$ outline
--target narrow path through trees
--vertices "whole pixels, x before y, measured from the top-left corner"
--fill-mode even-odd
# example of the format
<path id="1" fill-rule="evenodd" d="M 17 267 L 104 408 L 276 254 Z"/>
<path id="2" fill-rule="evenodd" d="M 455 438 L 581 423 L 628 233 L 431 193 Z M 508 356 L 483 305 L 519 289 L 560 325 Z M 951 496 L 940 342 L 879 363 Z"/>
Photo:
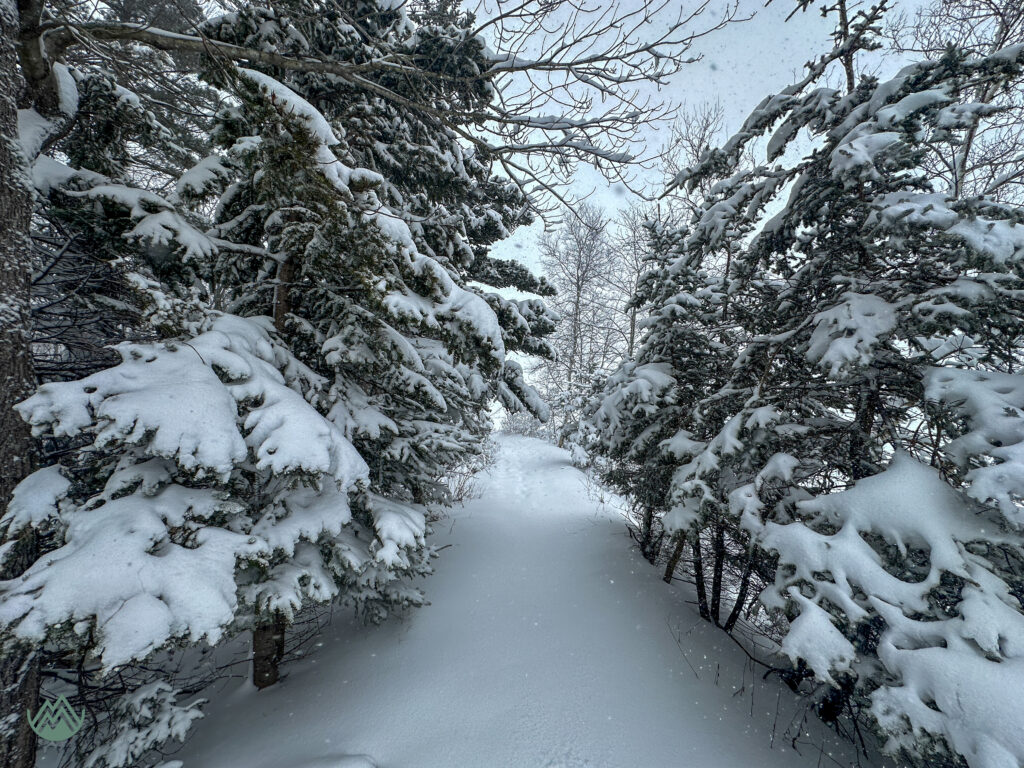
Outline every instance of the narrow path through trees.
<path id="1" fill-rule="evenodd" d="M 593 497 L 582 474 L 570 465 L 567 453 L 540 441 L 499 435 L 497 464 L 480 480 L 480 496 L 435 525 L 434 544 L 447 547 L 436 562 L 437 573 L 425 584 L 431 605 L 377 628 L 363 628 L 336 618 L 320 649 L 287 668 L 280 685 L 258 692 L 249 684 L 217 695 L 182 758 L 187 768 L 336 768 L 360 765 L 350 755 L 366 754 L 381 768 L 732 768 L 748 765 L 770 768 L 852 765 L 853 753 L 816 722 L 801 723 L 801 702 L 774 680 L 764 682 L 746 666 L 741 653 L 718 631 L 700 619 L 686 587 L 668 586 L 631 544 L 617 511 Z M 791 743 L 794 732 L 801 733 L 796 754 Z"/>

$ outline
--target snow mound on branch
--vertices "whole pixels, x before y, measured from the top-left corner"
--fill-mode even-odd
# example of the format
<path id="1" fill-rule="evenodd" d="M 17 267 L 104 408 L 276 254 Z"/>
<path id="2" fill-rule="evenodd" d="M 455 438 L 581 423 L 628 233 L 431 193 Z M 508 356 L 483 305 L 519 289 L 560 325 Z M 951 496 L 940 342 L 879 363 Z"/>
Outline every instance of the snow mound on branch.
<path id="1" fill-rule="evenodd" d="M 506 351 L 500 323 L 494 311 L 481 296 L 459 286 L 437 260 L 418 252 L 407 225 L 396 217 L 377 214 L 364 214 L 399 246 L 413 276 L 420 279 L 425 278 L 438 286 L 438 296 L 424 296 L 407 288 L 389 292 L 384 299 L 384 304 L 395 316 L 414 321 L 433 329 L 444 327 L 456 330 L 459 325 L 468 328 L 475 336 L 486 344 L 491 356 L 504 363 Z"/>
<path id="2" fill-rule="evenodd" d="M 59 466 L 49 466 L 36 471 L 26 478 L 14 489 L 7 513 L 3 518 L 4 523 L 10 525 L 8 534 L 14 534 L 27 526 L 35 526 L 48 517 L 55 517 L 58 513 L 60 504 L 67 496 L 71 483 L 61 472 Z"/>
<path id="3" fill-rule="evenodd" d="M 789 595 L 801 605 L 801 611 L 798 617 L 791 623 L 789 631 L 781 644 L 781 649 L 795 664 L 801 657 L 820 680 L 836 685 L 830 671 L 846 671 L 856 656 L 854 647 L 834 625 L 828 613 L 809 600 L 803 597 L 796 588 L 790 588 Z"/>
<path id="4" fill-rule="evenodd" d="M 5 625 L 15 624 L 17 636 L 41 643 L 49 627 L 63 622 L 86 623 L 77 629 L 84 632 L 94 620 L 98 631 L 96 651 L 108 669 L 148 655 L 174 636 L 215 643 L 235 614 L 235 558 L 255 549 L 246 536 L 211 527 L 200 528 L 189 548 L 170 541 L 167 528 L 184 526 L 187 520 L 207 520 L 219 510 L 219 500 L 214 492 L 169 485 L 142 504 L 133 495 L 110 501 L 93 510 L 81 510 L 70 518 L 64 546 L 40 559 L 19 579 L 3 584 L 0 620 Z"/>
<path id="5" fill-rule="evenodd" d="M 276 553 L 294 557 L 274 570 L 256 597 L 289 612 L 309 597 L 327 601 L 338 592 L 316 546 L 324 534 L 336 538 L 351 519 L 347 493 L 367 477 L 368 467 L 344 434 L 289 385 L 284 372 L 308 382 L 310 377 L 269 335 L 264 320 L 215 315 L 205 331 L 188 342 L 119 345 L 122 363 L 78 381 L 46 384 L 17 408 L 38 434 L 92 437 L 91 453 L 115 452 L 118 461 L 101 491 L 78 505 L 67 499 L 70 485 L 56 466 L 33 474 L 17 488 L 14 503 L 2 522 L 18 527 L 51 519 L 64 536 L 60 546 L 34 563 L 22 577 L 0 584 L 0 620 L 22 638 L 41 642 L 53 628 L 68 624 L 79 634 L 96 629 L 95 651 L 105 669 L 146 657 L 172 639 L 217 643 L 238 609 L 236 569 L 243 560 L 264 561 Z M 257 481 L 268 498 L 263 517 L 254 521 L 249 513 L 252 498 L 231 499 L 235 486 L 247 487 Z"/>
<path id="6" fill-rule="evenodd" d="M 895 329 L 897 320 L 896 308 L 878 296 L 866 294 L 847 293 L 840 304 L 819 314 L 814 318 L 815 326 L 808 345 L 807 358 L 828 369 L 833 378 L 838 377 L 844 368 L 869 365 L 873 359 L 874 348 Z"/>
<path id="7" fill-rule="evenodd" d="M 100 202 L 107 201 L 127 208 L 131 219 L 137 222 L 134 227 L 123 234 L 124 239 L 162 245 L 174 243 L 183 248 L 186 259 L 212 256 L 219 250 L 216 241 L 194 227 L 166 200 L 155 193 L 121 184 L 103 182 L 102 177 L 84 176 L 79 172 L 70 170 L 62 175 L 59 171 L 67 166 L 54 167 L 51 160 L 40 179 L 35 180 L 37 186 L 57 187 L 77 176 L 96 184 L 86 191 L 64 190 L 71 197 L 82 197 Z"/>
<path id="8" fill-rule="evenodd" d="M 967 420 L 968 428 L 963 435 L 947 444 L 945 453 L 961 467 L 971 466 L 965 477 L 969 483 L 968 495 L 981 502 L 994 501 L 1006 519 L 1015 526 L 1024 525 L 1024 510 L 1021 505 L 1024 494 L 1024 376 L 986 371 L 932 368 L 926 376 L 926 396 L 931 400 L 953 406 L 959 414 Z M 975 457 L 990 457 L 996 461 L 971 462 Z"/>
<path id="9" fill-rule="evenodd" d="M 316 160 L 327 180 L 339 190 L 349 194 L 349 186 L 354 182 L 370 186 L 381 186 L 384 182 L 383 176 L 367 169 L 352 169 L 342 163 L 330 148 L 340 143 L 326 117 L 304 98 L 277 80 L 261 72 L 245 68 L 238 69 L 246 77 L 256 83 L 258 87 L 268 95 L 273 103 L 278 104 L 304 121 L 319 144 L 316 155 Z"/>
<path id="10" fill-rule="evenodd" d="M 78 381 L 46 384 L 17 408 L 38 434 L 50 428 L 55 436 L 74 436 L 92 428 L 98 448 L 119 444 L 144 446 L 148 454 L 168 458 L 200 477 L 210 472 L 224 478 L 252 450 L 258 468 L 275 472 L 300 471 L 328 474 L 345 485 L 366 474 L 366 466 L 354 448 L 334 425 L 311 408 L 297 392 L 288 387 L 276 365 L 275 352 L 266 333 L 256 322 L 225 315 L 214 320 L 211 329 L 189 342 L 154 345 L 123 344 L 116 346 L 123 363 Z M 247 404 L 243 422 L 238 424 L 241 403 Z"/>
<path id="11" fill-rule="evenodd" d="M 273 101 L 282 103 L 293 113 L 305 120 L 313 134 L 324 144 L 328 146 L 333 146 L 340 143 L 330 124 L 323 114 L 305 99 L 277 80 L 262 72 L 246 68 L 239 68 L 239 72 L 254 82 L 271 97 Z"/>
<path id="12" fill-rule="evenodd" d="M 884 472 L 857 482 L 848 490 L 797 503 L 798 509 L 817 525 L 836 530 L 833 534 L 818 532 L 805 523 L 765 523 L 760 535 L 764 546 L 779 553 L 780 568 L 774 589 L 767 589 L 761 600 L 770 607 L 783 607 L 787 595 L 801 610 L 782 646 L 791 659 L 804 659 L 821 680 L 834 683 L 831 673 L 848 669 L 855 653 L 852 646 L 833 625 L 825 604 L 837 607 L 852 624 L 877 616 L 885 621 L 876 653 L 894 679 L 872 693 L 872 713 L 890 736 L 886 749 L 911 748 L 926 734 L 943 738 L 975 768 L 1009 768 L 1024 762 L 1024 716 L 1014 702 L 1024 686 L 1024 619 L 1017 599 L 984 558 L 973 553 L 972 543 L 981 538 L 985 524 L 960 494 L 945 483 L 933 469 L 900 452 Z M 877 536 L 898 550 L 902 562 L 911 562 L 910 550 L 926 555 L 924 574 L 896 576 L 873 544 Z M 949 575 L 961 579 L 963 585 L 950 618 L 927 618 L 929 603 Z M 936 375 L 945 383 L 969 377 L 946 372 Z"/>
<path id="13" fill-rule="evenodd" d="M 245 441 L 236 426 L 237 408 L 233 397 L 194 345 L 163 349 L 131 344 L 121 344 L 116 348 L 122 358 L 122 365 L 99 372 L 79 381 L 46 384 L 16 408 L 38 435 L 47 427 L 56 436 L 75 437 L 87 429 L 94 429 L 96 447 L 105 448 L 116 442 L 131 445 L 145 443 L 150 454 L 172 459 L 185 469 L 199 473 L 207 471 L 224 476 L 246 455 Z"/>

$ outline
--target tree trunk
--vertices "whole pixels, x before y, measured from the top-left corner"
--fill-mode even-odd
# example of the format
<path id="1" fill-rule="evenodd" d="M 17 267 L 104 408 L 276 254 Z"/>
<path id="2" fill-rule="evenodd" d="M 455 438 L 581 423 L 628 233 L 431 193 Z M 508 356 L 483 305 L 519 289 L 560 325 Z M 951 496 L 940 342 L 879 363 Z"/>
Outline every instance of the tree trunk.
<path id="1" fill-rule="evenodd" d="M 686 532 L 677 534 L 675 538 L 676 542 L 670 557 L 663 576 L 663 580 L 667 583 L 671 584 L 675 571 L 682 556 L 684 550 L 686 539 Z"/>
<path id="2" fill-rule="evenodd" d="M 723 627 L 726 632 L 731 632 L 737 621 L 745 604 L 754 562 L 754 558 L 753 554 L 748 554 L 748 558 L 741 579 L 740 587 L 737 599 Z"/>
<path id="3" fill-rule="evenodd" d="M 627 347 L 627 359 L 632 359 L 633 357 L 636 338 L 637 322 L 637 308 L 630 309 L 629 318 L 629 327 Z"/>
<path id="4" fill-rule="evenodd" d="M 656 557 L 656 552 L 652 552 L 653 546 L 654 508 L 648 505 L 644 507 L 644 511 L 642 517 L 640 535 L 641 552 L 645 559 L 654 564 Z"/>
<path id="5" fill-rule="evenodd" d="M 871 382 L 860 389 L 849 447 L 850 472 L 854 480 L 859 480 L 872 474 L 871 460 L 869 455 L 870 439 L 875 419 L 875 408 L 877 397 L 875 386 Z"/>
<path id="6" fill-rule="evenodd" d="M 284 655 L 285 639 L 287 623 L 281 611 L 275 611 L 268 622 L 257 625 L 253 631 L 253 682 L 259 690 L 271 686 L 279 680 L 280 672 L 279 667 Z"/>
<path id="7" fill-rule="evenodd" d="M 29 395 L 36 385 L 30 346 L 30 308 L 31 246 L 29 232 L 33 193 L 28 184 L 27 169 L 17 141 L 17 101 L 24 85 L 20 70 L 16 42 L 19 32 L 19 18 L 12 1 L 0 0 L 0 437 L 0 513 L 6 510 L 13 488 L 32 470 L 34 446 L 28 427 L 12 408 Z M 35 762 L 35 736 L 27 723 L 27 711 L 38 708 L 39 662 L 36 647 L 12 644 L 4 648 L 0 671 L 0 764 L 6 768 L 30 768 Z M 35 540 L 28 534 L 17 547 L 22 551 L 8 562 L 8 578 L 15 576 L 34 558 Z"/>
<path id="8" fill-rule="evenodd" d="M 9 642 L 3 648 L 3 655 L 0 664 L 0 718 L 11 723 L 8 730 L 0 726 L 0 765 L 4 768 L 30 768 L 34 766 L 37 747 L 36 735 L 29 725 L 27 714 L 38 712 L 40 688 L 40 650 L 37 646 L 23 642 Z M 38 557 L 36 535 L 28 528 L 15 543 L 0 572 L 0 579 L 11 579 L 20 576 Z"/>
<path id="9" fill-rule="evenodd" d="M 28 185 L 27 169 L 17 143 L 17 115 L 16 100 L 22 85 L 14 43 L 18 22 L 9 8 L 0 3 L 0 436 L 0 505 L 5 509 L 14 486 L 30 472 L 32 445 L 29 428 L 13 409 L 14 405 L 29 395 L 36 386 L 29 343 L 30 325 L 31 246 L 29 236 L 29 227 L 33 194 Z"/>
<path id="10" fill-rule="evenodd" d="M 11 718 L 10 727 L 0 729 L 0 764 L 5 768 L 31 768 L 35 765 L 36 747 L 36 736 L 28 724 L 28 712 L 35 713 L 39 707 L 40 673 L 39 648 L 25 643 L 11 643 L 4 650 L 3 662 L 0 666 L 0 711 L 5 719 Z"/>
<path id="11" fill-rule="evenodd" d="M 724 537 L 725 533 L 724 526 L 720 523 L 716 523 L 714 528 L 713 549 L 714 560 L 713 565 L 710 608 L 711 618 L 716 625 L 720 627 L 720 615 L 721 597 L 725 555 Z"/>
<path id="12" fill-rule="evenodd" d="M 711 619 L 704 578 L 702 554 L 701 549 L 700 535 L 698 534 L 694 539 L 692 544 L 694 571 L 696 582 L 698 605 L 700 616 L 707 620 Z"/>
<path id="13" fill-rule="evenodd" d="M 841 57 L 842 64 L 845 72 L 847 83 L 847 92 L 852 93 L 855 89 L 856 85 L 856 81 L 854 61 L 855 52 L 851 51 Z M 839 13 L 839 23 L 841 39 L 841 43 L 845 42 L 849 39 L 851 31 L 846 0 L 839 0 L 837 5 Z"/>
<path id="14" fill-rule="evenodd" d="M 16 0 L 18 9 L 18 37 L 21 43 L 17 50 L 24 90 L 21 99 L 22 105 L 34 107 L 44 117 L 51 118 L 59 115 L 58 91 L 52 78 L 52 72 L 46 49 L 42 16 L 46 0 Z"/>
<path id="15" fill-rule="evenodd" d="M 282 335 L 285 331 L 285 320 L 292 310 L 291 293 L 292 286 L 295 276 L 295 270 L 292 257 L 288 256 L 284 261 L 279 264 L 277 272 L 277 282 L 274 295 L 274 327 Z"/>

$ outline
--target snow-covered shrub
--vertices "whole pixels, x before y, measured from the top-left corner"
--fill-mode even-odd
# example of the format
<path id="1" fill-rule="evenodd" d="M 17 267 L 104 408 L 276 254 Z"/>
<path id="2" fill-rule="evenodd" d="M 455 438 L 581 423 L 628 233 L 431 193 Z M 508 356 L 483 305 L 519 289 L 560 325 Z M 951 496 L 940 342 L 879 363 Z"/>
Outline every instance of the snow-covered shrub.
<path id="1" fill-rule="evenodd" d="M 199 707 L 206 700 L 200 699 L 184 706 L 177 703 L 178 693 L 165 682 L 155 682 L 141 686 L 118 699 L 103 725 L 108 735 L 87 756 L 82 764 L 83 768 L 130 768 L 171 741 L 183 742 L 193 722 L 202 717 Z"/>
<path id="2" fill-rule="evenodd" d="M 1013 595 L 1000 551 L 1015 538 L 1002 533 L 999 516 L 969 503 L 931 468 L 900 452 L 885 471 L 859 481 L 850 489 L 797 504 L 799 522 L 752 524 L 762 545 L 778 553 L 780 566 L 774 588 L 761 595 L 766 606 L 797 610 L 780 647 L 795 662 L 802 659 L 818 678 L 834 685 L 836 674 L 855 673 L 870 694 L 870 712 L 888 738 L 886 747 L 933 759 L 944 751 L 930 740 L 941 740 L 970 765 L 991 768 L 1013 765 L 1021 761 L 1020 719 L 1013 702 L 1024 680 L 1024 622 L 1019 597 Z M 881 668 L 871 670 L 872 658 L 881 662 Z"/>
<path id="3" fill-rule="evenodd" d="M 468 457 L 458 464 L 448 469 L 442 480 L 447 487 L 451 504 L 462 504 L 480 496 L 479 483 L 480 475 L 487 473 L 494 464 L 496 459 L 496 446 L 492 439 L 487 439 L 484 443 L 479 453 Z"/>

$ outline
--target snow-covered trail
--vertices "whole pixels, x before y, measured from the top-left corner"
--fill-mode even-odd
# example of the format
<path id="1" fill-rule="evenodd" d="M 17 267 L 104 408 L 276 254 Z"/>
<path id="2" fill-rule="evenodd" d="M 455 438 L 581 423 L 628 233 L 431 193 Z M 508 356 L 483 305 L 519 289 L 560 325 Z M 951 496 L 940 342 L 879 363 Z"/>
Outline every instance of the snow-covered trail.
<path id="1" fill-rule="evenodd" d="M 374 629 L 335 620 L 317 651 L 290 668 L 283 683 L 259 693 L 248 684 L 219 694 L 179 758 L 190 768 L 341 768 L 343 755 L 366 754 L 381 768 L 643 768 L 834 765 L 829 750 L 842 765 L 850 765 L 851 749 L 836 744 L 818 723 L 807 724 L 800 756 L 782 735 L 797 709 L 793 695 L 774 682 L 763 683 L 744 668 L 744 657 L 722 635 L 699 620 L 682 588 L 668 587 L 631 547 L 621 519 L 588 495 L 584 476 L 570 465 L 566 453 L 536 440 L 498 435 L 498 462 L 480 482 L 482 495 L 435 526 L 434 542 L 447 547 L 425 586 L 432 604 Z"/>

